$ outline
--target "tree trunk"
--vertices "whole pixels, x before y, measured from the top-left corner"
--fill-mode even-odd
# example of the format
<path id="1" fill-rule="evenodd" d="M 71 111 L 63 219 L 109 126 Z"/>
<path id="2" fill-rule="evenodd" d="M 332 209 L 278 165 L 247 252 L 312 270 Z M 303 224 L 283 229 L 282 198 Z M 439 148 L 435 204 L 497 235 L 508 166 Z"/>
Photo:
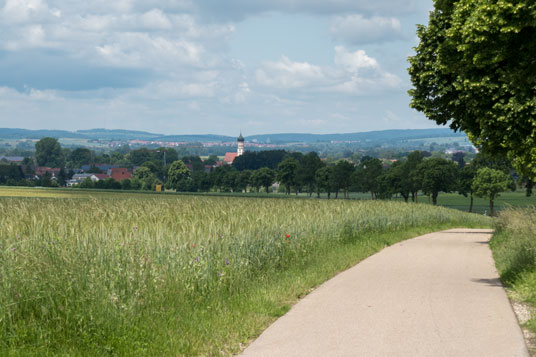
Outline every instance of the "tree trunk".
<path id="1" fill-rule="evenodd" d="M 469 212 L 472 213 L 473 207 L 473 194 L 471 193 L 470 197 L 470 201 Z"/>
<path id="2" fill-rule="evenodd" d="M 338 195 L 339 191 L 337 189 L 335 192 L 335 198 L 338 199 Z"/>
<path id="3" fill-rule="evenodd" d="M 438 193 L 433 193 L 432 195 L 432 199 L 433 205 L 437 205 L 437 201 Z"/>
<path id="4" fill-rule="evenodd" d="M 328 200 L 329 200 L 331 196 L 331 192 L 329 191 L 327 192 L 328 196 Z"/>
<path id="5" fill-rule="evenodd" d="M 409 195 L 400 194 L 403 196 L 403 197 L 406 203 L 407 203 L 409 199 Z"/>
<path id="6" fill-rule="evenodd" d="M 490 199 L 490 216 L 493 217 L 494 215 L 494 203 L 493 199 Z"/>

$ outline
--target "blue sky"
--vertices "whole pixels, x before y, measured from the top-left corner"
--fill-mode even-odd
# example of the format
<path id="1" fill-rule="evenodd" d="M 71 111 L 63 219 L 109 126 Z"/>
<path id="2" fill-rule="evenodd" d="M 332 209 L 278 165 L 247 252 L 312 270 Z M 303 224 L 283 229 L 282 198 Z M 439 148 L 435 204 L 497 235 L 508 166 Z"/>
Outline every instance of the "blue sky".
<path id="1" fill-rule="evenodd" d="M 169 134 L 211 133 L 233 135 L 241 130 L 245 135 L 282 132 L 325 133 L 435 127 L 434 123 L 409 108 L 407 59 L 416 43 L 415 24 L 425 22 L 433 1 L 417 0 L 133 0 L 0 0 L 0 127 L 71 130 L 96 128 L 144 130 Z"/>

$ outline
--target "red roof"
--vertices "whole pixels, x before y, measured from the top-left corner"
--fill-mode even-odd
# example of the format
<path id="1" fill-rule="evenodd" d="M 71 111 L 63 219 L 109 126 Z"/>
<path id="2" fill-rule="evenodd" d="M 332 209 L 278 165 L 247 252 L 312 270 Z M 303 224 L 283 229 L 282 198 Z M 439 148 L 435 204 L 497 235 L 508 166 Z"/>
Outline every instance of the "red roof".
<path id="1" fill-rule="evenodd" d="M 132 178 L 132 174 L 125 168 L 111 168 L 109 171 L 109 176 L 113 178 L 116 181 L 120 181 L 124 179 L 128 179 Z"/>
<path id="2" fill-rule="evenodd" d="M 52 176 L 58 175 L 61 169 L 59 168 L 41 167 L 35 167 L 34 171 L 36 176 L 43 176 L 48 172 Z"/>
<path id="3" fill-rule="evenodd" d="M 234 160 L 238 155 L 236 152 L 228 152 L 225 154 L 224 161 L 224 162 L 228 164 L 232 164 Z"/>
<path id="4" fill-rule="evenodd" d="M 102 180 L 107 178 L 110 177 L 106 174 L 94 174 L 92 175 L 98 178 L 98 180 Z"/>

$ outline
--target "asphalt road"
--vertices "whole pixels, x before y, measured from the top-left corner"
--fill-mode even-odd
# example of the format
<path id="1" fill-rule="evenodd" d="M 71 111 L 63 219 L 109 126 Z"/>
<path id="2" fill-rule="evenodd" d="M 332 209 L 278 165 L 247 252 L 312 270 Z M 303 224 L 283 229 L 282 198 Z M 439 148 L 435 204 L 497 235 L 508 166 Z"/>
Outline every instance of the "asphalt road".
<path id="1" fill-rule="evenodd" d="M 487 356 L 529 356 L 521 330 L 497 274 L 488 244 L 491 234 L 491 230 L 456 229 L 426 235 L 391 246 L 326 282 L 294 306 L 288 313 L 273 324 L 243 352 L 244 356 Z"/>

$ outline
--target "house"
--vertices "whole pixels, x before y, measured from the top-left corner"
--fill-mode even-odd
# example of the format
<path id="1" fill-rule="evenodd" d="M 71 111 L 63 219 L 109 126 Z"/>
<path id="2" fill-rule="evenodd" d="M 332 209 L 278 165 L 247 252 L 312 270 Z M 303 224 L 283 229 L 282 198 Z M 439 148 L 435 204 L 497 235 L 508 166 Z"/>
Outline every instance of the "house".
<path id="1" fill-rule="evenodd" d="M 111 168 L 107 171 L 107 175 L 112 178 L 116 181 L 119 182 L 122 180 L 127 179 L 131 179 L 132 177 L 132 173 L 127 170 L 129 169 L 125 168 Z"/>
<path id="2" fill-rule="evenodd" d="M 231 152 L 227 152 L 226 154 L 225 152 L 225 156 L 223 161 L 227 164 L 231 165 L 236 157 L 238 156 L 238 153 L 234 152 L 236 153 Z"/>
<path id="3" fill-rule="evenodd" d="M 58 176 L 61 169 L 59 168 L 54 168 L 39 166 L 38 166 L 34 168 L 34 172 L 35 176 L 39 177 L 43 177 L 44 176 L 48 173 L 52 178 L 54 178 Z"/>
<path id="4" fill-rule="evenodd" d="M 98 181 L 104 180 L 110 177 L 106 174 L 93 174 L 93 175 L 97 180 Z"/>

